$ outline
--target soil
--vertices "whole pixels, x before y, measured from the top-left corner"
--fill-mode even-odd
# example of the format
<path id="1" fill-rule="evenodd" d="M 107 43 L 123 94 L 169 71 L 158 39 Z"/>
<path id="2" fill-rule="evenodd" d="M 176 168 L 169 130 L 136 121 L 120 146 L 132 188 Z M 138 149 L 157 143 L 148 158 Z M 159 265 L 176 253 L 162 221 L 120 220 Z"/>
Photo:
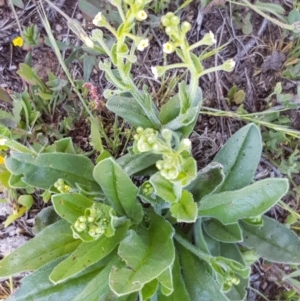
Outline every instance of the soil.
<path id="1" fill-rule="evenodd" d="M 216 55 L 205 61 L 205 68 L 213 67 L 232 57 L 238 62 L 233 73 L 215 72 L 201 78 L 200 85 L 203 91 L 204 106 L 229 111 L 237 111 L 238 105 L 228 100 L 228 92 L 233 85 L 245 92 L 244 108 L 250 113 L 266 110 L 268 103 L 266 99 L 273 91 L 276 84 L 281 81 L 283 92 L 294 95 L 293 100 L 298 107 L 289 112 L 292 129 L 300 130 L 300 116 L 299 105 L 300 101 L 296 95 L 300 85 L 299 80 L 284 79 L 282 74 L 289 54 L 287 45 L 294 39 L 299 39 L 299 36 L 294 36 L 290 33 L 284 33 L 281 29 L 255 13 L 251 15 L 252 30 L 251 34 L 244 34 L 235 21 L 233 16 L 245 17 L 250 10 L 241 6 L 233 10 L 225 1 L 213 1 L 208 7 L 202 8 L 197 0 L 181 12 L 181 20 L 192 21 L 193 27 L 189 34 L 189 42 L 198 41 L 205 33 L 212 31 L 215 35 L 219 46 L 228 43 L 226 47 Z M 7 0 L 0 0 L 0 86 L 8 91 L 21 92 L 27 87 L 17 74 L 19 64 L 23 63 L 29 51 L 28 47 L 19 48 L 12 45 L 11 40 L 18 32 L 16 20 Z M 200 169 L 208 164 L 229 137 L 243 125 L 241 121 L 227 117 L 216 117 L 200 114 L 192 139 L 193 143 L 193 153 Z M 64 79 L 63 73 L 52 49 L 46 45 L 46 35 L 38 16 L 34 0 L 24 0 L 24 9 L 15 8 L 22 27 L 37 24 L 41 34 L 40 45 L 32 50 L 32 62 L 42 80 L 46 80 L 49 70 Z M 290 268 L 286 266 L 270 264 L 261 260 L 252 266 L 251 287 L 248 297 L 249 301 L 264 300 L 257 291 L 264 295 L 270 300 L 284 300 L 277 297 L 279 293 L 290 289 L 289 284 L 280 281 L 281 273 L 288 273 Z M 45 205 L 39 204 L 25 216 L 7 228 L 2 224 L 11 211 L 9 206 L 0 204 L 0 259 L 24 243 L 34 235 L 32 230 L 35 215 Z M 140 54 L 138 58 L 138 66 L 134 68 L 135 79 L 145 81 L 158 104 L 164 92 L 170 95 L 176 91 L 159 91 L 157 82 L 153 78 L 149 66 L 161 64 L 163 60 L 161 45 L 168 39 L 159 28 L 152 28 L 151 33 L 151 46 L 147 51 Z M 58 41 L 71 40 L 74 45 L 80 43 L 68 28 L 64 18 L 47 8 L 48 17 L 52 26 L 54 35 Z M 89 18 L 80 11 L 76 1 L 55 0 L 54 2 L 69 16 L 79 21 L 88 33 L 93 27 Z M 88 147 L 89 128 L 84 120 L 80 120 L 69 133 L 77 145 L 84 149 Z M 264 157 L 256 173 L 256 179 L 282 176 L 278 169 Z M 90 80 L 97 87 L 100 93 L 108 86 L 103 74 L 95 67 Z M 83 78 L 81 62 L 77 60 L 72 63 L 70 72 L 75 79 Z M 285 220 L 287 213 L 277 206 L 267 214 L 281 221 Z M 0 298 L 5 299 L 10 293 L 10 283 L 0 281 Z M 292 8 L 292 0 L 271 1 L 285 8 L 287 14 Z M 287 196 L 285 200 L 293 209 L 298 210 L 297 200 Z M 102 112 L 109 128 L 110 120 L 109 112 Z M 300 186 L 300 172 L 294 175 L 294 182 Z M 13 287 L 18 287 L 20 277 L 14 278 Z M 278 107 L 275 98 L 271 98 L 271 104 Z M 176 61 L 176 57 L 170 56 L 169 61 Z M 174 4 L 171 0 L 170 11 Z M 63 54 L 68 57 L 68 51 Z M 59 119 L 52 121 L 59 123 Z"/>

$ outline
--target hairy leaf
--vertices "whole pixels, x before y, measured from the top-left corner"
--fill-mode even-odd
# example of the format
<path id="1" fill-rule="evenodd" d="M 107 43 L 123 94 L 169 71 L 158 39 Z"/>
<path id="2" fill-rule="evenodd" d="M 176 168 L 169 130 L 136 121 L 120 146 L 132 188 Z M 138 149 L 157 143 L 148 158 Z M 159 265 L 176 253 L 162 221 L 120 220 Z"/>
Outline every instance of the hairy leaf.
<path id="1" fill-rule="evenodd" d="M 106 256 L 117 246 L 124 237 L 126 233 L 130 223 L 125 223 L 124 225 L 116 229 L 115 235 L 111 237 L 107 237 L 103 235 L 95 241 L 91 242 L 84 242 L 66 259 L 59 264 L 52 272 L 50 276 L 50 280 L 55 283 L 59 283 L 78 273 L 82 270 L 104 258 Z"/>
<path id="2" fill-rule="evenodd" d="M 224 169 L 225 178 L 222 184 L 218 187 L 217 191 L 226 191 L 240 189 L 250 184 L 252 180 L 261 156 L 262 148 L 261 135 L 257 126 L 253 124 L 249 124 L 241 129 L 232 136 L 221 149 L 216 156 L 213 161 L 222 164 Z"/>
<path id="3" fill-rule="evenodd" d="M 64 255 L 72 252 L 80 245 L 81 241 L 74 239 L 68 222 L 64 220 L 60 220 L 46 228 L 35 237 L 0 261 L 0 277 L 6 277 L 25 271 L 35 270 L 52 260 Z"/>
<path id="4" fill-rule="evenodd" d="M 172 265 L 175 256 L 175 252 L 172 240 L 173 232 L 173 227 L 161 217 L 151 211 L 147 211 L 149 225 L 150 225 L 148 229 L 142 227 L 136 232 L 132 230 L 130 231 L 128 236 L 120 243 L 118 253 L 122 260 L 126 261 L 126 266 L 120 269 L 116 267 L 112 269 L 109 280 L 111 289 L 119 296 L 125 295 L 140 290 L 147 283 L 159 276 L 162 272 Z"/>
<path id="5" fill-rule="evenodd" d="M 198 172 L 197 176 L 185 189 L 191 192 L 193 196 L 195 201 L 198 202 L 205 196 L 214 192 L 217 188 L 223 181 L 224 178 L 223 167 L 221 164 L 213 162 Z"/>
<path id="6" fill-rule="evenodd" d="M 212 219 L 211 220 L 203 223 L 204 228 L 207 234 L 209 235 L 213 238 L 219 241 L 224 242 L 241 242 L 242 240 L 242 232 L 240 227 L 238 223 L 236 223 L 228 225 L 224 225 L 220 222 L 218 220 Z"/>
<path id="7" fill-rule="evenodd" d="M 272 262 L 284 263 L 293 264 L 300 264 L 300 255 L 299 251 L 300 247 L 300 241 L 297 235 L 286 227 L 275 220 L 270 218 L 266 216 L 263 216 L 264 223 L 262 227 L 253 226 L 240 220 L 240 224 L 243 230 L 243 243 L 246 247 L 251 248 L 259 255 L 264 258 Z"/>
<path id="8" fill-rule="evenodd" d="M 42 153 L 36 156 L 31 154 L 23 153 L 11 152 L 10 157 L 6 158 L 6 167 L 13 175 L 23 175 L 22 181 L 27 184 L 38 188 L 49 189 L 59 178 L 67 179 L 70 184 L 75 187 L 77 183 L 84 186 L 89 190 L 96 191 L 100 191 L 100 188 L 93 178 L 92 173 L 94 167 L 92 162 L 86 157 L 78 155 L 63 153 Z"/>
<path id="9" fill-rule="evenodd" d="M 93 173 L 94 177 L 97 182 L 102 188 L 105 195 L 109 201 L 111 205 L 119 215 L 123 215 L 127 216 L 133 220 L 134 222 L 138 223 L 142 220 L 143 212 L 141 204 L 137 200 L 137 196 L 138 190 L 129 177 L 115 161 L 111 158 L 107 158 L 99 162 L 96 166 Z"/>
<path id="10" fill-rule="evenodd" d="M 287 179 L 267 179 L 255 183 L 240 190 L 221 192 L 223 193 L 214 194 L 206 196 L 200 203 L 198 212 L 199 216 L 207 216 L 216 218 L 224 224 L 231 224 L 236 223 L 239 219 L 257 216 L 262 214 L 272 207 L 276 203 L 280 200 L 281 197 L 285 195 L 289 187 Z"/>

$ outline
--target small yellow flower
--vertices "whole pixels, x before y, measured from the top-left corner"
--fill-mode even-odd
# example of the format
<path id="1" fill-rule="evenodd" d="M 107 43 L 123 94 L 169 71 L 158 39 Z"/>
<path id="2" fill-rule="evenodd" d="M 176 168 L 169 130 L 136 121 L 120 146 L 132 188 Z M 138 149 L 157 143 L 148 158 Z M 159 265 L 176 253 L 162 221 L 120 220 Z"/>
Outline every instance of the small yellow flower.
<path id="1" fill-rule="evenodd" d="M 149 46 L 149 39 L 142 39 L 139 43 L 137 47 L 138 50 L 140 51 L 144 51 L 145 48 Z"/>
<path id="2" fill-rule="evenodd" d="M 142 21 L 146 19 L 148 17 L 147 13 L 143 10 L 139 11 L 136 15 L 136 18 L 138 21 Z"/>
<path id="3" fill-rule="evenodd" d="M 3 156 L 0 156 L 0 165 L 3 165 L 5 161 Z"/>
<path id="4" fill-rule="evenodd" d="M 18 47 L 22 47 L 24 43 L 23 39 L 21 38 L 23 37 L 18 36 L 12 40 L 13 45 Z"/>

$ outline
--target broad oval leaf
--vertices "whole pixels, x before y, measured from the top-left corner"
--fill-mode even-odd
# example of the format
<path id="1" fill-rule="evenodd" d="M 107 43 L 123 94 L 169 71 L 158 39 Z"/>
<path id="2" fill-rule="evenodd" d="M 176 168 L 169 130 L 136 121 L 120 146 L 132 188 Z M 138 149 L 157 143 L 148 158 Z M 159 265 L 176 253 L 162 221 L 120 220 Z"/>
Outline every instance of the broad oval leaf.
<path id="1" fill-rule="evenodd" d="M 99 162 L 94 169 L 93 175 L 98 184 L 101 186 L 105 195 L 109 201 L 111 205 L 119 215 L 126 215 L 136 223 L 138 223 L 142 220 L 143 214 L 142 206 L 137 200 L 138 188 L 134 185 L 129 177 L 115 161 L 111 158 L 107 158 Z"/>
<path id="2" fill-rule="evenodd" d="M 57 266 L 55 268 L 50 275 L 50 280 L 54 283 L 59 283 L 67 279 L 85 269 L 89 266 L 99 261 L 109 254 L 120 242 L 124 237 L 129 227 L 129 223 L 125 223 L 124 225 L 116 229 L 115 235 L 111 237 L 107 237 L 104 235 L 95 241 L 86 243 L 84 242 L 67 258 L 63 261 Z"/>
<path id="3" fill-rule="evenodd" d="M 213 219 L 210 219 L 212 220 L 203 223 L 203 226 L 206 233 L 213 238 L 219 241 L 227 243 L 240 242 L 242 241 L 242 232 L 240 227 L 238 223 L 231 224 L 227 225 L 223 225 L 222 223 L 217 220 Z"/>
<path id="4" fill-rule="evenodd" d="M 198 215 L 203 216 L 214 217 L 226 225 L 236 223 L 239 219 L 261 215 L 269 209 L 280 200 L 281 197 L 285 195 L 289 187 L 287 179 L 267 179 L 255 183 L 242 189 L 233 191 L 228 191 L 216 194 L 209 195 L 202 199 L 199 205 Z"/>
<path id="5" fill-rule="evenodd" d="M 59 258 L 48 263 L 32 274 L 23 279 L 20 289 L 18 289 L 14 296 L 8 299 L 8 301 L 55 301 L 59 300 L 68 301 L 75 301 L 77 296 L 82 293 L 89 284 L 97 275 L 109 262 L 112 259 L 102 261 L 86 269 L 77 276 L 69 279 L 63 283 L 55 285 L 49 280 L 49 276 L 54 267 L 61 262 L 64 258 Z M 82 299 L 79 301 L 86 300 L 86 299 Z"/>
<path id="6" fill-rule="evenodd" d="M 173 233 L 173 229 L 169 223 L 163 218 L 151 211 L 147 211 L 149 225 L 150 225 L 148 229 L 142 227 L 136 232 L 132 230 L 130 231 L 128 236 L 120 243 L 118 253 L 122 260 L 126 261 L 126 266 L 119 268 L 116 267 L 112 269 L 109 280 L 111 289 L 119 296 L 125 295 L 140 290 L 147 283 L 158 277 L 161 273 L 171 266 L 174 260 L 175 252 L 172 239 Z"/>
<path id="7" fill-rule="evenodd" d="M 74 187 L 79 184 L 92 191 L 101 191 L 99 186 L 93 178 L 92 174 L 94 166 L 92 162 L 88 158 L 81 155 L 77 155 L 65 153 L 42 153 L 36 156 L 31 154 L 23 153 L 11 152 L 5 163 L 8 170 L 15 175 L 23 175 L 22 181 L 27 184 L 39 188 L 48 189 L 60 178 L 65 179 Z"/>
<path id="8" fill-rule="evenodd" d="M 129 122 L 132 126 L 136 127 L 140 126 L 144 128 L 153 128 L 153 125 L 146 115 L 141 107 L 135 99 L 131 97 L 127 97 L 117 96 L 119 95 L 111 97 L 108 101 L 106 105 L 109 110 L 113 112 L 117 115 L 121 117 L 125 120 Z"/>
<path id="9" fill-rule="evenodd" d="M 252 180 L 261 157 L 262 148 L 261 135 L 257 126 L 253 124 L 249 124 L 241 129 L 232 136 L 221 149 L 216 156 L 213 161 L 217 162 L 223 165 L 224 169 L 225 178 L 222 184 L 218 187 L 217 191 L 226 191 L 240 189 L 250 184 Z"/>
<path id="10" fill-rule="evenodd" d="M 263 216 L 264 223 L 262 227 L 253 226 L 240 220 L 240 224 L 243 230 L 243 244 L 247 247 L 253 249 L 257 254 L 266 259 L 272 262 L 294 264 L 300 264 L 300 241 L 297 235 L 292 231 L 285 226 L 281 224 L 275 220 L 270 218 L 266 216 Z"/>
<path id="11" fill-rule="evenodd" d="M 35 270 L 52 260 L 72 252 L 80 245 L 81 241 L 74 239 L 68 222 L 64 220 L 60 220 L 46 228 L 35 237 L 0 261 L 0 277 L 6 277 L 25 271 Z"/>

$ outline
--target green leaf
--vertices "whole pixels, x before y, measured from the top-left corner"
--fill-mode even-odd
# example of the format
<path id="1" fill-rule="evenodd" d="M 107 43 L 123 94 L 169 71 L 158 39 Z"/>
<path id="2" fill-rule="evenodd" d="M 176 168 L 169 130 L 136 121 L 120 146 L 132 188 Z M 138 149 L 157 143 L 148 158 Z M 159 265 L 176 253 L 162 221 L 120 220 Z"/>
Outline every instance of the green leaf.
<path id="1" fill-rule="evenodd" d="M 129 122 L 132 126 L 136 127 L 140 126 L 144 128 L 153 128 L 153 125 L 146 115 L 141 107 L 134 98 L 130 97 L 125 97 L 116 95 L 112 97 L 107 101 L 106 106 L 109 110 L 113 112 L 117 115 L 121 117 L 125 120 Z"/>
<path id="2" fill-rule="evenodd" d="M 198 172 L 197 176 L 189 185 L 185 187 L 185 189 L 191 192 L 193 196 L 195 201 L 198 202 L 205 196 L 210 194 L 214 192 L 217 188 L 223 181 L 224 178 L 223 167 L 221 164 L 213 162 Z"/>
<path id="3" fill-rule="evenodd" d="M 11 97 L 10 96 L 4 89 L 0 87 L 0 101 L 6 102 L 8 103 L 12 103 Z"/>
<path id="4" fill-rule="evenodd" d="M 27 184 L 37 188 L 48 189 L 60 178 L 65 179 L 75 188 L 77 183 L 85 187 L 89 190 L 101 192 L 99 185 L 93 179 L 92 173 L 94 165 L 88 158 L 84 156 L 64 153 L 42 153 L 36 156 L 24 153 L 11 152 L 10 157 L 6 158 L 6 167 L 13 175 L 23 175 L 22 181 Z"/>
<path id="5" fill-rule="evenodd" d="M 161 292 L 165 295 L 167 296 L 173 293 L 174 290 L 172 273 L 172 269 L 170 266 L 169 268 L 165 270 L 162 274 L 157 277 L 159 278 L 157 278 L 161 286 Z"/>
<path id="6" fill-rule="evenodd" d="M 34 233 L 36 234 L 40 232 L 48 226 L 56 222 L 61 219 L 60 218 L 55 211 L 52 205 L 43 209 L 39 212 L 35 218 L 35 221 L 33 229 Z"/>
<path id="7" fill-rule="evenodd" d="M 110 277 L 110 288 L 119 296 L 125 295 L 140 290 L 147 283 L 158 277 L 161 273 L 172 265 L 175 256 L 175 252 L 172 239 L 173 233 L 173 229 L 169 223 L 163 218 L 151 211 L 147 211 L 147 218 L 150 228 L 140 227 L 137 232 L 130 230 L 128 235 L 120 244 L 118 252 L 119 255 L 126 263 L 123 268 L 113 268 Z"/>
<path id="8" fill-rule="evenodd" d="M 164 106 L 161 111 L 160 115 L 160 119 L 165 128 L 170 129 L 174 131 L 178 131 L 182 132 L 185 136 L 189 136 L 193 128 L 188 125 L 194 125 L 198 116 L 199 112 L 202 102 L 202 91 L 198 86 L 195 94 L 192 99 L 190 96 L 189 89 L 185 82 L 182 82 L 178 85 L 179 89 L 178 98 L 176 95 L 170 100 L 170 104 Z M 174 109 L 176 113 L 176 117 L 174 113 Z M 178 112 L 178 107 L 180 109 Z"/>
<path id="9" fill-rule="evenodd" d="M 281 197 L 285 195 L 288 190 L 289 186 L 287 179 L 267 179 L 255 183 L 240 190 L 230 191 L 209 195 L 202 199 L 199 205 L 199 210 L 198 212 L 199 216 L 203 216 L 214 217 L 226 225 L 236 223 L 239 219 L 257 216 L 264 213 L 280 200 Z"/>
<path id="10" fill-rule="evenodd" d="M 20 9 L 24 9 L 24 4 L 22 0 L 11 0 L 12 4 L 15 6 L 19 7 Z"/>
<path id="11" fill-rule="evenodd" d="M 213 161 L 217 162 L 223 165 L 225 177 L 224 181 L 219 187 L 217 191 L 224 191 L 240 189 L 250 184 L 252 180 L 260 159 L 262 150 L 261 135 L 257 126 L 253 124 L 249 124 L 238 131 L 229 139 L 216 156 Z"/>
<path id="12" fill-rule="evenodd" d="M 68 138 L 65 138 L 55 141 L 53 145 L 55 146 L 55 151 L 58 152 L 63 153 L 76 154 L 72 140 L 70 137 L 66 137 Z"/>
<path id="13" fill-rule="evenodd" d="M 20 195 L 18 199 L 18 203 L 26 207 L 26 211 L 28 211 L 32 206 L 34 202 L 32 195 Z"/>
<path id="14" fill-rule="evenodd" d="M 91 122 L 91 132 L 90 137 L 91 141 L 90 143 L 93 147 L 93 148 L 101 153 L 102 153 L 104 149 L 103 147 L 101 135 L 99 130 L 98 129 L 97 125 L 92 121 Z"/>
<path id="15" fill-rule="evenodd" d="M 194 242 L 197 248 L 203 252 L 209 254 L 210 254 L 204 235 L 202 227 L 202 218 L 198 218 L 196 222 L 194 223 L 193 228 L 193 234 Z"/>
<path id="16" fill-rule="evenodd" d="M 115 235 L 111 237 L 107 237 L 103 235 L 95 241 L 86 243 L 84 242 L 66 259 L 57 266 L 55 268 L 50 275 L 50 280 L 56 284 L 61 282 L 77 274 L 81 271 L 85 269 L 89 266 L 99 261 L 109 254 L 120 242 L 124 237 L 129 227 L 129 223 L 125 223 L 124 225 L 116 229 Z"/>
<path id="17" fill-rule="evenodd" d="M 31 85 L 38 85 L 41 89 L 46 88 L 45 86 L 34 70 L 28 65 L 24 63 L 22 63 L 19 65 L 19 69 L 17 72 L 20 77 L 25 81 Z M 43 92 L 41 91 L 39 90 L 39 92 Z"/>
<path id="18" fill-rule="evenodd" d="M 176 243 L 176 247 L 179 251 L 179 257 L 182 270 L 183 274 L 184 281 L 189 295 L 191 300 L 204 301 L 229 301 L 225 295 L 221 291 L 221 287 L 216 281 L 211 273 L 209 266 L 203 261 L 202 261 L 182 246 Z"/>
<path id="19" fill-rule="evenodd" d="M 158 172 L 151 176 L 149 180 L 153 187 L 156 195 L 160 197 L 165 201 L 172 203 L 176 202 L 180 199 L 182 191 L 182 188 L 179 182 L 173 183 L 175 182 L 171 182 L 165 178 L 159 173 L 161 172 Z"/>
<path id="20" fill-rule="evenodd" d="M 89 82 L 92 71 L 94 67 L 97 63 L 95 56 L 91 56 L 85 53 L 83 56 L 83 69 L 84 73 L 83 78 L 84 82 Z"/>
<path id="21" fill-rule="evenodd" d="M 211 220 L 203 223 L 204 230 L 205 230 L 208 235 L 217 240 L 223 242 L 241 242 L 242 240 L 242 232 L 240 227 L 238 223 L 236 223 L 228 225 L 224 225 L 220 222 L 218 220 L 212 219 Z"/>
<path id="22" fill-rule="evenodd" d="M 143 300 L 147 300 L 151 298 L 155 293 L 157 289 L 158 285 L 158 280 L 156 279 L 154 279 L 148 283 L 146 283 L 140 292 L 140 299 Z"/>
<path id="23" fill-rule="evenodd" d="M 86 208 L 90 207 L 93 205 L 93 201 L 85 197 L 81 194 L 77 193 L 66 193 L 64 194 L 57 194 L 52 196 L 52 201 L 54 208 L 58 215 L 67 220 L 71 224 L 75 223 L 78 218 L 79 217 L 83 215 Z"/>
<path id="24" fill-rule="evenodd" d="M 51 225 L 46 228 L 35 237 L 0 261 L 0 277 L 6 277 L 25 271 L 29 271 L 37 269 L 52 260 L 75 250 L 81 242 L 80 240 L 76 240 L 74 239 L 68 223 L 64 220 L 61 220 Z"/>
<path id="25" fill-rule="evenodd" d="M 78 300 L 77 296 L 81 294 L 85 289 L 95 278 L 98 274 L 109 262 L 111 258 L 106 259 L 86 269 L 81 273 L 75 277 L 69 279 L 65 282 L 54 286 L 49 279 L 49 275 L 53 269 L 64 258 L 59 258 L 52 261 L 22 280 L 21 288 L 18 290 L 14 296 L 8 299 L 10 301 L 33 301 L 31 300 L 40 301 L 58 301 L 56 300 L 73 301 Z M 87 299 L 81 299 L 80 301 L 87 301 Z M 101 287 L 98 283 L 98 287 L 101 288 Z"/>
<path id="26" fill-rule="evenodd" d="M 242 301 L 246 299 L 247 295 L 246 287 L 247 289 L 249 285 L 249 278 L 243 278 L 236 273 L 235 276 L 239 278 L 240 282 L 238 285 L 233 285 L 230 290 L 226 293 L 226 296 L 232 301 Z M 236 244 L 230 243 L 220 243 L 220 255 L 226 258 L 232 259 L 244 265 L 245 265 L 245 263 L 243 257 Z"/>
<path id="27" fill-rule="evenodd" d="M 150 153 L 134 154 L 129 153 L 117 159 L 116 161 L 129 176 L 135 175 L 138 174 L 142 174 L 143 176 L 143 172 L 146 171 L 146 172 L 153 166 L 155 167 L 154 172 L 156 171 L 155 163 L 160 159 L 161 159 L 161 155 L 154 154 Z"/>
<path id="28" fill-rule="evenodd" d="M 160 301 L 188 301 L 192 300 L 190 299 L 181 274 L 181 267 L 180 267 L 178 255 L 176 255 L 172 270 L 172 275 L 174 284 L 173 285 L 174 289 L 173 293 L 167 296 L 163 294 L 163 292 L 158 291 L 158 296 L 157 300 Z"/>
<path id="29" fill-rule="evenodd" d="M 176 218 L 178 222 L 192 223 L 196 221 L 197 217 L 197 204 L 194 202 L 193 197 L 191 193 L 183 189 L 182 194 L 182 195 L 179 201 L 178 202 L 171 205 L 170 210 L 172 216 Z"/>
<path id="30" fill-rule="evenodd" d="M 132 219 L 135 223 L 139 223 L 142 219 L 143 215 L 142 205 L 137 201 L 137 196 L 138 190 L 126 173 L 122 169 L 112 158 L 108 158 L 99 162 L 96 166 L 93 173 L 94 177 L 97 182 L 102 188 L 105 195 L 109 201 L 111 206 L 115 209 L 118 214 L 127 216 Z"/>
<path id="31" fill-rule="evenodd" d="M 284 225 L 266 216 L 263 216 L 264 225 L 261 227 L 253 226 L 240 220 L 240 222 L 243 232 L 243 245 L 254 250 L 258 254 L 269 261 L 273 262 L 293 264 L 300 264 L 300 255 L 299 251 L 300 247 L 300 242 L 298 236 Z"/>

